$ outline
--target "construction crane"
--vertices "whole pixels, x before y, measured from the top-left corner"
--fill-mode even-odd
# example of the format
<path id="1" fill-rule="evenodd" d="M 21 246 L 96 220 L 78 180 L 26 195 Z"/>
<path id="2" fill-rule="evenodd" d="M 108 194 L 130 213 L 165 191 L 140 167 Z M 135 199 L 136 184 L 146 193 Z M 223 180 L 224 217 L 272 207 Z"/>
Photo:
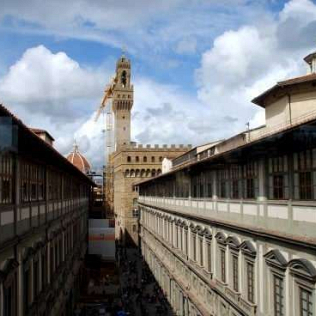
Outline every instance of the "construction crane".
<path id="1" fill-rule="evenodd" d="M 106 156 L 106 164 L 109 160 L 109 155 L 112 153 L 113 149 L 113 126 L 112 107 L 111 100 L 113 96 L 113 92 L 115 87 L 118 80 L 116 75 L 111 78 L 111 83 L 106 86 L 103 98 L 96 114 L 95 121 L 96 122 L 99 118 L 101 114 L 101 113 L 105 111 L 106 119 L 105 125 L 105 130 L 106 136 L 105 134 Z"/>
<path id="2" fill-rule="evenodd" d="M 114 146 L 113 131 L 113 125 L 112 102 L 113 92 L 117 83 L 118 79 L 116 75 L 111 78 L 110 83 L 106 86 L 102 100 L 95 117 L 95 122 L 99 119 L 100 115 L 105 112 L 106 117 L 105 124 L 105 129 L 102 130 L 106 133 L 105 138 L 105 166 L 104 173 L 103 192 L 106 209 L 105 210 L 108 217 L 113 207 L 113 165 L 111 165 L 110 156 L 113 151 Z"/>

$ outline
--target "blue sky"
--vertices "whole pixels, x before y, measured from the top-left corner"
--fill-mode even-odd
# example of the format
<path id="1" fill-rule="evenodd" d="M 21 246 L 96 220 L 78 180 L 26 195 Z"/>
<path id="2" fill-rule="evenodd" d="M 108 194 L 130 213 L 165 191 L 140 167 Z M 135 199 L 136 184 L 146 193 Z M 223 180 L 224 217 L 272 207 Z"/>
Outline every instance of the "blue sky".
<path id="1" fill-rule="evenodd" d="M 316 50 L 316 4 L 310 0 L 292 0 L 288 1 L 268 0 L 194 0 L 136 1 L 68 0 L 42 1 L 0 0 L 0 102 L 4 103 L 28 125 L 47 129 L 56 139 L 56 147 L 64 154 L 70 151 L 75 137 L 81 149 L 98 169 L 103 163 L 102 144 L 102 119 L 95 125 L 93 119 L 105 86 L 114 70 L 116 59 L 120 56 L 122 47 L 126 48 L 127 56 L 131 59 L 135 92 L 132 127 L 133 139 L 141 143 L 187 143 L 198 144 L 230 136 L 243 130 L 248 121 L 253 127 L 265 122 L 263 110 L 250 103 L 251 99 L 276 82 L 285 78 L 302 75 L 306 72 L 302 58 L 311 51 Z"/>

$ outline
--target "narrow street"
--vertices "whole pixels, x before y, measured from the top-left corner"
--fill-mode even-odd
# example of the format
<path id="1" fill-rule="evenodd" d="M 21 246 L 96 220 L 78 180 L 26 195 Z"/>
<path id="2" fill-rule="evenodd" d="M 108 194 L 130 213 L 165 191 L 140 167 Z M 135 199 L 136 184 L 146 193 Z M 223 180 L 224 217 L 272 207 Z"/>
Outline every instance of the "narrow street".
<path id="1" fill-rule="evenodd" d="M 166 316 L 173 315 L 172 311 L 160 288 L 140 255 L 137 249 L 132 249 L 126 248 L 118 251 L 118 256 L 120 263 L 120 281 L 122 297 L 123 308 L 127 315 L 144 316 L 142 315 L 159 316 L 164 315 Z"/>
<path id="2" fill-rule="evenodd" d="M 122 316 L 126 315 L 135 316 L 170 316 L 174 315 L 159 286 L 140 255 L 138 249 L 134 248 L 122 248 L 118 247 L 117 256 L 117 268 L 114 268 L 113 264 L 109 263 L 101 263 L 95 258 L 86 261 L 86 268 L 84 284 L 80 299 L 75 310 L 75 316 Z"/>

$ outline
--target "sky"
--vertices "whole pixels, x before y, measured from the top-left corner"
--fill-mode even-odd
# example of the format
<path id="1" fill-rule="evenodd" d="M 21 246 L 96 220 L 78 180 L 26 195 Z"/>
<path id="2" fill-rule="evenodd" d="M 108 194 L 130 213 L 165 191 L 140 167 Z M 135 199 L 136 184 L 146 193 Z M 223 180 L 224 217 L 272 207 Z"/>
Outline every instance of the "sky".
<path id="1" fill-rule="evenodd" d="M 155 0 L 53 0 L 0 0 L 0 102 L 21 119 L 28 126 L 46 129 L 55 139 L 55 147 L 64 155 L 70 152 L 75 139 L 80 150 L 91 162 L 96 171 L 104 165 L 104 119 L 93 122 L 106 85 L 115 71 L 115 63 L 124 49 L 132 64 L 132 81 L 134 85 L 134 105 L 132 111 L 132 140 L 145 144 L 190 144 L 197 145 L 229 137 L 246 129 L 247 122 L 252 128 L 264 124 L 264 110 L 251 103 L 252 99 L 281 80 L 306 74 L 303 57 L 316 50 L 316 3 L 311 0 Z"/>

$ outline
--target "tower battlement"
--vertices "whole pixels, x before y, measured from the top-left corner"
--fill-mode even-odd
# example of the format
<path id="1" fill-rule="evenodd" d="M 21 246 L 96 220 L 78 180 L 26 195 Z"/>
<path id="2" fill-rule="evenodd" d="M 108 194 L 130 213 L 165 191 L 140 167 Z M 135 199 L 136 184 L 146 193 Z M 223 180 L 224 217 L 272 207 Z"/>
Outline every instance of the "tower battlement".
<path id="1" fill-rule="evenodd" d="M 160 151 L 163 150 L 179 150 L 183 151 L 184 150 L 188 150 L 192 149 L 192 144 L 186 144 L 188 145 L 180 144 L 141 144 L 137 144 L 133 143 L 132 146 L 133 149 L 148 149 Z"/>

